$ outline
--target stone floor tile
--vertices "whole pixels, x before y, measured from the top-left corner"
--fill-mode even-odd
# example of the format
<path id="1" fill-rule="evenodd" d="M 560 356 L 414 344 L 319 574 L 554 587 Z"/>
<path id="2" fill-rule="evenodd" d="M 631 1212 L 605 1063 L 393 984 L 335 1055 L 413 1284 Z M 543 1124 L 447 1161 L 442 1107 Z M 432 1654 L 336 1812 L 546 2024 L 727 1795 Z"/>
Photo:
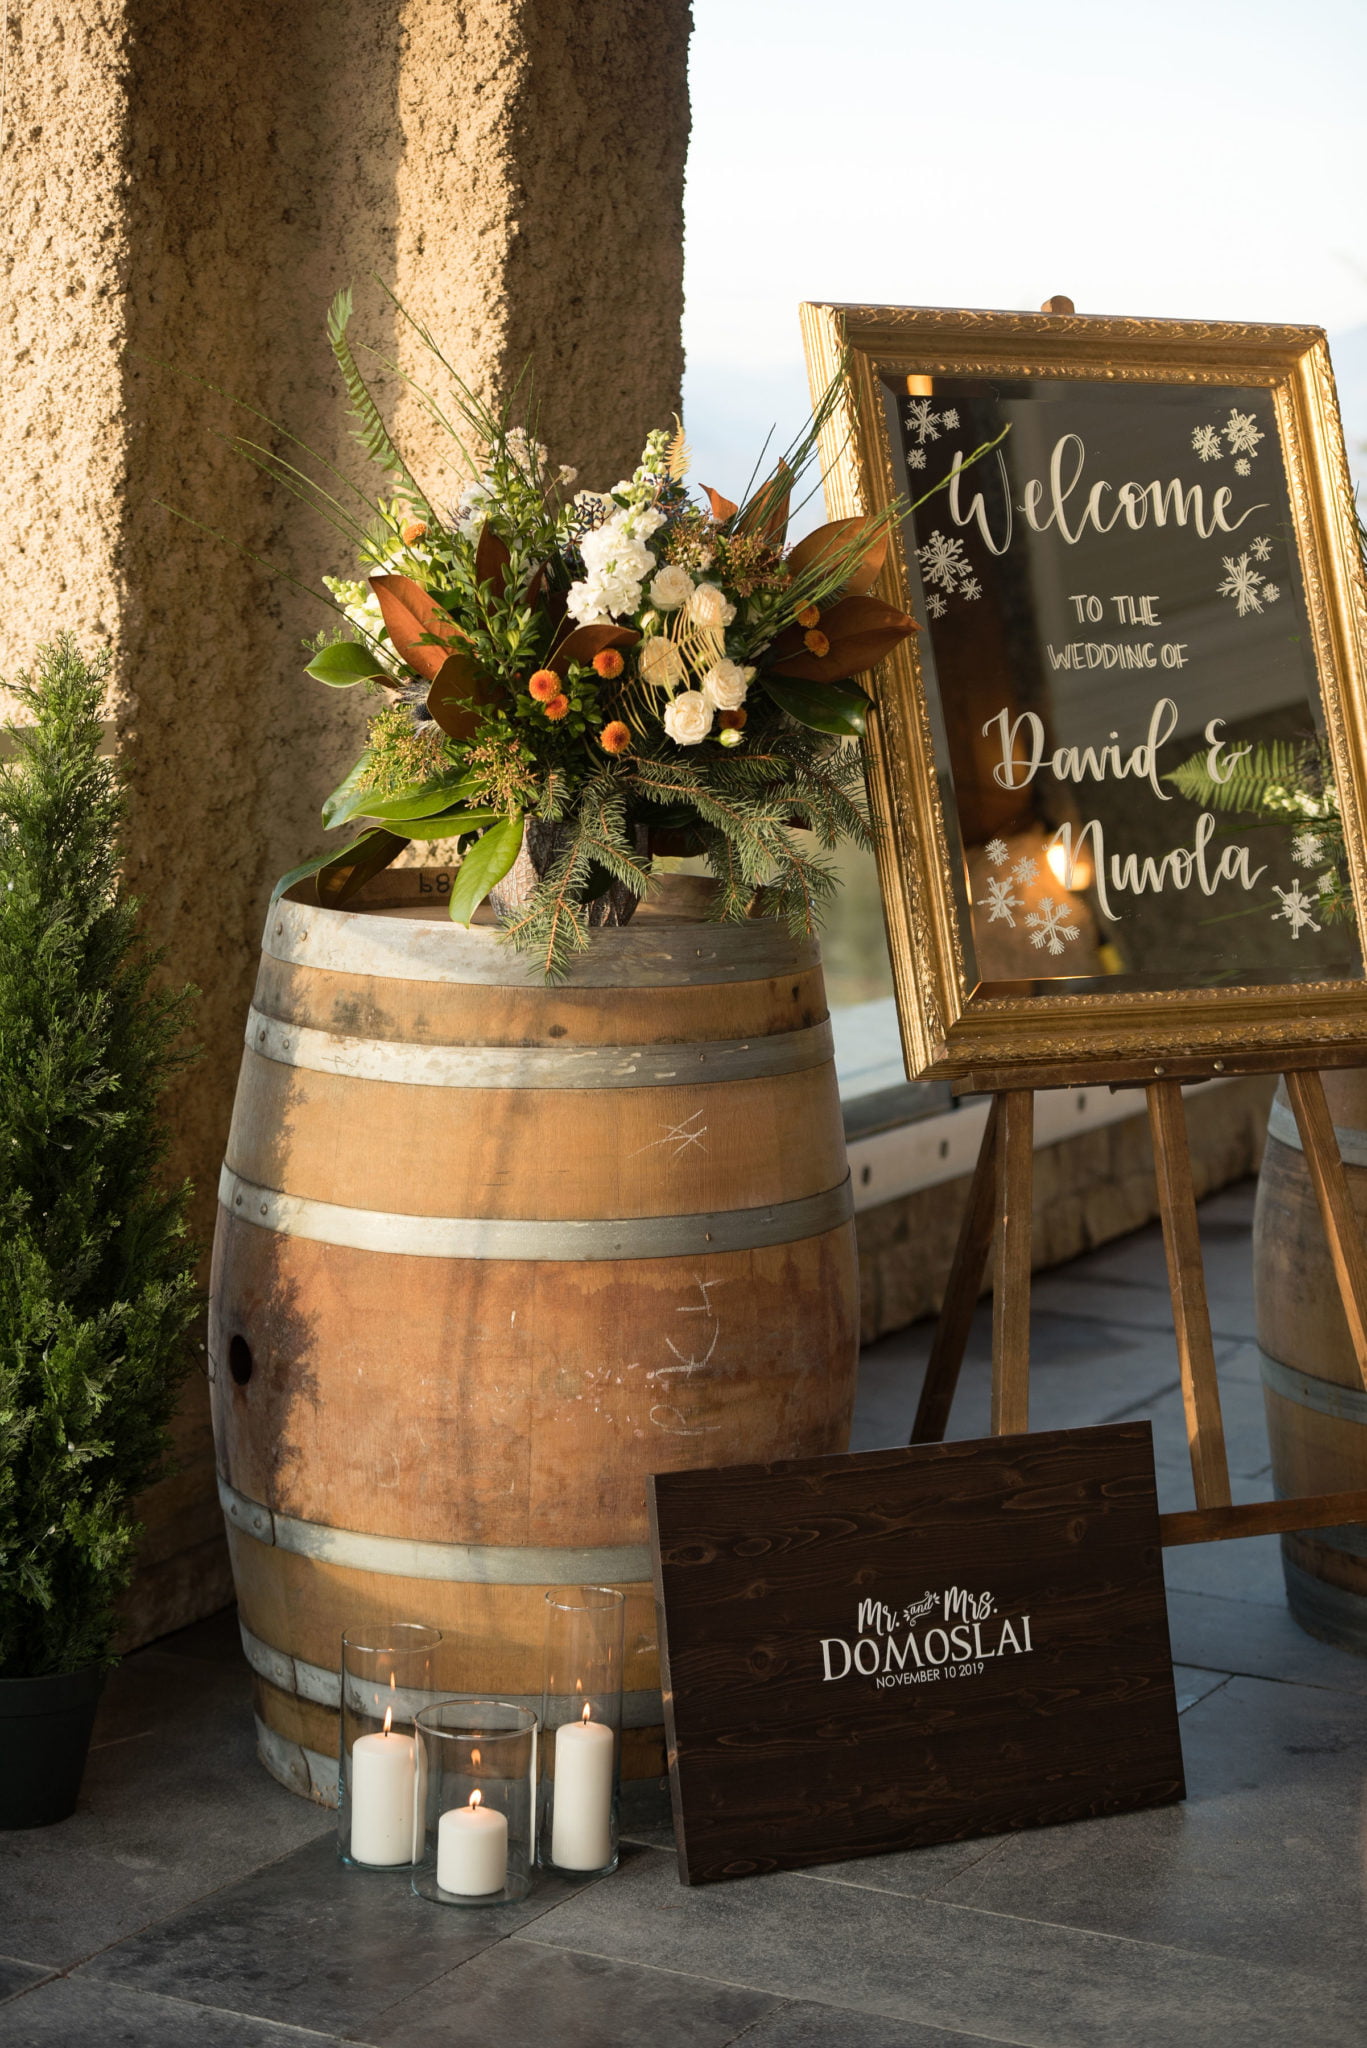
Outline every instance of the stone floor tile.
<path id="1" fill-rule="evenodd" d="M 586 1889 L 536 1922 L 536 1941 L 827 2004 L 1036 2048 L 1244 2048 L 1307 2048 L 1306 2016 L 1314 2013 L 1314 2048 L 1363 2048 L 1362 2002 L 1307 1972 L 1112 1937 L 1038 1920 L 787 1874 L 688 1889 L 679 1886 L 671 1859 L 659 1852 L 637 1849 L 614 1877 Z M 1088 1832 L 1101 1837 L 1113 1823 L 1092 1823 Z"/>
<path id="2" fill-rule="evenodd" d="M 793 2002 L 784 2004 L 738 2039 L 733 2048 L 994 2048 L 1014 2037 L 998 2034 L 991 2037 L 932 2027 L 838 2007 Z"/>
<path id="3" fill-rule="evenodd" d="M 1185 1665 L 1174 1665 L 1174 1682 L 1179 1715 L 1183 1713 L 1219 1687 L 1229 1682 L 1229 1674 L 1216 1671 L 1208 1671 Z"/>
<path id="4" fill-rule="evenodd" d="M 0 1943 L 24 1960 L 61 1969 L 324 1833 L 336 1826 L 330 1814 L 290 1794 L 268 1777 L 256 1760 L 249 1675 L 243 1661 L 231 1666 L 212 1659 L 151 1649 L 132 1655 L 110 1678 L 99 1713 L 78 1809 L 70 1819 L 45 1829 L 0 1833 Z"/>
<path id="5" fill-rule="evenodd" d="M 1367 1694 L 1367 1659 L 1319 1641 L 1303 1631 L 1284 1607 L 1170 1589 L 1167 1604 L 1173 1660 L 1213 1670 L 1267 1678 L 1297 1686 L 1327 1688 L 1359 1695 Z"/>
<path id="6" fill-rule="evenodd" d="M 236 1605 L 230 1605 L 217 1613 L 158 1640 L 155 1645 L 156 1651 L 240 1669 L 244 1659 Z"/>
<path id="7" fill-rule="evenodd" d="M 513 1936 L 417 1992 L 354 2037 L 378 2048 L 549 2048 L 722 2048 L 773 2009 L 777 2001 L 768 1994 L 538 1944 L 531 1938 Z"/>
<path id="8" fill-rule="evenodd" d="M 1317 1978 L 1322 1987 L 1361 2002 L 1367 1994 L 1367 1952 L 1362 1937 L 1367 1890 L 1362 1861 L 1362 1790 L 1367 1784 L 1367 1722 L 1360 1701 L 1336 1692 L 1235 1677 L 1193 1706 L 1181 1721 L 1188 1798 L 1179 1806 L 1013 1836 L 1005 1854 L 972 1867 L 944 1885 L 936 1897 L 997 1912 L 1028 1914 L 1042 1921 L 1259 1964 L 1274 1956 L 1278 1965 Z"/>
<path id="9" fill-rule="evenodd" d="M 51 1973 L 40 1967 L 0 1956 L 0 2003 L 31 1989 Z"/>
<path id="10" fill-rule="evenodd" d="M 80 1977 L 53 1979 L 25 1997 L 0 2008 L 0 2048 L 343 2048 L 337 2036 L 275 2024 L 239 2013 L 213 2009 L 172 1998 L 120 1989 Z"/>
<path id="11" fill-rule="evenodd" d="M 882 1856 L 859 1857 L 812 1867 L 801 1874 L 810 1881 L 862 1885 L 911 1897 L 933 1894 L 984 1857 L 997 1853 L 1001 1838 L 977 1838 L 968 1841 L 941 1843 Z"/>
<path id="12" fill-rule="evenodd" d="M 363 2033 L 380 2015 L 573 1894 L 574 1887 L 561 1879 L 543 1880 L 524 1903 L 483 1908 L 447 1908 L 414 1895 L 407 1872 L 346 1871 L 338 1864 L 332 1831 L 326 1836 L 94 1957 L 82 1974 L 105 1981 L 336 2033 Z"/>
<path id="13" fill-rule="evenodd" d="M 1271 1535 L 1218 1542 L 1177 1546 L 1164 1551 L 1165 1578 L 1169 1591 L 1209 1594 L 1280 1608 L 1286 1605 L 1279 1536 Z"/>

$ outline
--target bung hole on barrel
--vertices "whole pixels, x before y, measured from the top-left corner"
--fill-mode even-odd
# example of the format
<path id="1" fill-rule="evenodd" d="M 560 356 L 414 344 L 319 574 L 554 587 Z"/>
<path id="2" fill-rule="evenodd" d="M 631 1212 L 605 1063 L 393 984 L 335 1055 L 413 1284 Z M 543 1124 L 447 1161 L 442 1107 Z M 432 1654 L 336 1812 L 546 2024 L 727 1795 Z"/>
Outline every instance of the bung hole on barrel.
<path id="1" fill-rule="evenodd" d="M 228 1352 L 229 1371 L 234 1382 L 240 1386 L 245 1386 L 251 1379 L 254 1368 L 254 1360 L 249 1344 L 241 1334 L 236 1334 L 231 1339 Z"/>

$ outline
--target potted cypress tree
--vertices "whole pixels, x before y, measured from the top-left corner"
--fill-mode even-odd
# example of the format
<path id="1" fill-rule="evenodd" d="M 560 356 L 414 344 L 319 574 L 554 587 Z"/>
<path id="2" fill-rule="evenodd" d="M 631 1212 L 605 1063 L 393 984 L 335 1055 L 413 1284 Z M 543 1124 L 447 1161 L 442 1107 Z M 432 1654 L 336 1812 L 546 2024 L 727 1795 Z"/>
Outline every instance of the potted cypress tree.
<path id="1" fill-rule="evenodd" d="M 16 756 L 0 774 L 0 1829 L 48 1824 L 73 1810 L 139 1526 L 133 1499 L 167 1464 L 169 1414 L 190 1360 L 188 1329 L 198 1307 L 183 1188 L 167 1189 L 157 1176 L 166 1145 L 158 1102 L 170 1076 L 188 1057 L 182 1040 L 190 991 L 167 992 L 155 986 L 156 957 L 138 937 L 137 907 L 119 883 L 122 794 L 117 767 L 101 758 L 99 713 L 110 657 L 87 661 L 68 636 L 39 652 L 35 673 L 10 686 L 25 722 L 8 729 Z"/>

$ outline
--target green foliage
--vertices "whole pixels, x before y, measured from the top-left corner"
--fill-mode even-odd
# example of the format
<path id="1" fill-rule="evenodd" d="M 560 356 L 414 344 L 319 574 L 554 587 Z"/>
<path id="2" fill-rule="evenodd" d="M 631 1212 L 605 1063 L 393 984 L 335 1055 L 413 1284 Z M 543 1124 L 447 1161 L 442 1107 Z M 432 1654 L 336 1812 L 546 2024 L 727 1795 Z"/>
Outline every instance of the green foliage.
<path id="1" fill-rule="evenodd" d="M 1227 765 L 1228 779 L 1222 782 L 1210 773 L 1206 751 L 1200 751 L 1165 776 L 1186 798 L 1209 808 L 1254 814 L 1269 819 L 1293 819 L 1299 822 L 1322 815 L 1315 789 L 1321 781 L 1319 751 L 1313 742 L 1275 740 L 1254 745 Z"/>
<path id="2" fill-rule="evenodd" d="M 168 993 L 153 983 L 157 961 L 137 936 L 137 905 L 119 886 L 119 832 L 123 806 L 116 770 L 99 757 L 99 709 L 109 658 L 86 662 L 69 636 L 40 651 L 35 675 L 12 686 L 28 722 L 12 732 L 18 760 L 0 773 L 0 1454 L 0 1677 L 78 1670 L 109 1658 L 115 1599 L 127 1580 L 138 1530 L 132 1499 L 167 1466 L 166 1426 L 191 1357 L 186 1333 L 198 1306 L 185 1226 L 186 1188 L 167 1189 L 158 1178 L 167 1140 L 158 1105 L 168 1080 L 189 1056 L 181 1047 L 191 991 Z"/>

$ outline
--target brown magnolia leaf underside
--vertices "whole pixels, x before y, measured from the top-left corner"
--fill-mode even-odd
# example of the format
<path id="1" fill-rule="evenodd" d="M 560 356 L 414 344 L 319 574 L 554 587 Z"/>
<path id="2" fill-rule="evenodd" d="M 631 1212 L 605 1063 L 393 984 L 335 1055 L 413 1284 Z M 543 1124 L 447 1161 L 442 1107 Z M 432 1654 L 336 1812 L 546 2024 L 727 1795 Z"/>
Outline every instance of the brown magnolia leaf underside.
<path id="1" fill-rule="evenodd" d="M 395 574 L 373 576 L 370 580 L 396 653 L 404 663 L 430 682 L 434 681 L 451 652 L 450 643 L 464 637 L 445 611 L 412 579 Z M 443 644 L 431 644 L 433 635 Z"/>
<path id="2" fill-rule="evenodd" d="M 837 559 L 850 548 L 868 522 L 855 518 L 827 523 L 797 543 L 787 558 L 787 566 L 795 578 L 817 564 Z M 842 586 L 842 596 L 861 595 L 869 590 L 880 572 L 887 555 L 888 536 L 886 531 L 871 541 Z"/>
<path id="3" fill-rule="evenodd" d="M 464 742 L 473 738 L 480 723 L 480 706 L 496 701 L 498 691 L 479 671 L 471 657 L 457 651 L 445 660 L 432 682 L 426 700 L 428 712 L 444 733 L 454 740 Z"/>
<path id="4" fill-rule="evenodd" d="M 573 661 L 590 662 L 596 654 L 606 648 L 625 649 L 635 644 L 642 636 L 634 629 L 605 622 L 575 627 L 553 650 L 546 665 L 564 681 L 570 665 Z"/>
<path id="5" fill-rule="evenodd" d="M 773 477 L 751 497 L 737 522 L 737 531 L 757 534 L 777 546 L 781 546 L 787 531 L 794 476 L 786 462 L 780 461 Z"/>

